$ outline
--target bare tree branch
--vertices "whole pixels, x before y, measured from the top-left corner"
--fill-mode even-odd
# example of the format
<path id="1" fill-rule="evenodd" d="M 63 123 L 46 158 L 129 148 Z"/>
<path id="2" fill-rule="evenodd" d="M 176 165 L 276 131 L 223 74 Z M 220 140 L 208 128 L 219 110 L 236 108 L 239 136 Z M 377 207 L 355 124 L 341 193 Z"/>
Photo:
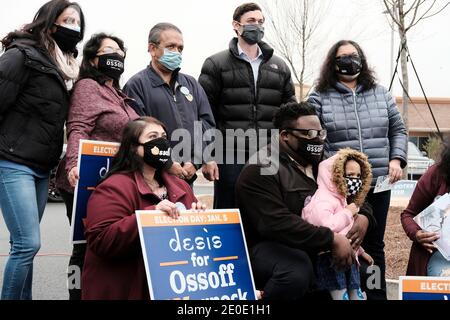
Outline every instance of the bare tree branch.
<path id="1" fill-rule="evenodd" d="M 310 65 L 309 59 L 314 45 L 314 41 L 317 33 L 323 20 L 323 16 L 329 8 L 330 4 L 328 3 L 326 10 L 322 10 L 324 1 L 303 0 L 263 1 L 262 4 L 268 23 L 268 29 L 269 33 L 268 38 L 269 41 L 285 60 L 291 69 L 295 80 L 300 86 L 301 92 L 306 78 L 313 73 L 309 71 Z M 300 98 L 304 98 L 300 92 Z"/>

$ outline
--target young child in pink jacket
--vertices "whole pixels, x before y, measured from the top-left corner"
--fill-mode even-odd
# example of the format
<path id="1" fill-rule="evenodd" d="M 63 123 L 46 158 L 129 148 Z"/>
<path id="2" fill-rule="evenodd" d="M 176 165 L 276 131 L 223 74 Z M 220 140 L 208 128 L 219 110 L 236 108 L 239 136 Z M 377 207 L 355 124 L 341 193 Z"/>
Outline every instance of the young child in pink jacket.
<path id="1" fill-rule="evenodd" d="M 302 211 L 302 218 L 314 225 L 327 227 L 336 233 L 346 235 L 352 228 L 355 216 L 364 202 L 370 187 L 372 177 L 371 168 L 366 155 L 353 149 L 346 148 L 341 150 L 334 156 L 320 163 L 317 181 L 318 189 L 309 201 L 305 201 L 306 205 Z M 319 289 L 328 290 L 334 300 L 366 300 L 360 288 L 360 279 L 358 267 L 358 262 L 352 265 L 349 270 L 342 272 L 336 271 L 332 265 L 331 252 L 319 254 L 316 267 L 317 279 Z M 373 259 L 360 247 L 356 253 L 356 257 L 360 256 L 369 262 L 369 264 L 373 264 Z"/>

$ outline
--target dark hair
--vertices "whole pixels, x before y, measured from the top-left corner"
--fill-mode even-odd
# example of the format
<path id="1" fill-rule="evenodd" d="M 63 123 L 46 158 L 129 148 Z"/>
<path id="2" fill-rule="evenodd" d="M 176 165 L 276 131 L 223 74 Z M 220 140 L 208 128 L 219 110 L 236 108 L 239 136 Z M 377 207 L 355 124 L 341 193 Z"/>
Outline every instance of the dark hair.
<path id="1" fill-rule="evenodd" d="M 355 42 L 350 40 L 342 40 L 334 44 L 328 52 L 325 60 L 321 68 L 320 74 L 319 78 L 316 83 L 316 90 L 319 92 L 324 92 L 331 88 L 335 86 L 338 80 L 336 69 L 336 55 L 340 47 L 346 45 L 351 45 L 355 47 L 362 62 L 362 66 L 360 74 L 357 79 L 358 84 L 362 86 L 365 91 L 374 87 L 376 83 L 376 81 L 373 70 L 369 68 L 366 57 L 363 51 L 359 45 Z"/>
<path id="2" fill-rule="evenodd" d="M 293 102 L 288 102 L 290 103 L 283 104 L 276 112 L 273 119 L 273 123 L 276 129 L 283 130 L 290 127 L 293 127 L 294 122 L 300 117 L 305 116 L 316 115 L 315 109 L 313 105 L 307 102 L 299 102 L 301 103 Z"/>
<path id="3" fill-rule="evenodd" d="M 167 134 L 167 129 L 163 123 L 157 119 L 152 117 L 140 117 L 138 119 L 128 122 L 123 131 L 121 144 L 117 153 L 112 163 L 112 166 L 105 179 L 116 173 L 132 173 L 138 171 L 142 171 L 143 165 L 143 159 L 137 155 L 136 151 L 139 145 L 139 138 L 148 124 L 153 124 L 160 125 Z"/>
<path id="4" fill-rule="evenodd" d="M 95 59 L 101 46 L 104 39 L 110 39 L 116 42 L 122 51 L 126 51 L 124 46 L 124 42 L 119 38 L 114 36 L 103 33 L 98 33 L 93 35 L 85 44 L 83 50 L 83 57 L 80 68 L 78 80 L 87 78 L 92 79 L 103 85 L 109 78 L 99 71 L 96 67 L 91 65 L 91 60 Z M 118 89 L 120 89 L 119 80 L 113 79 L 113 86 Z"/>
<path id="5" fill-rule="evenodd" d="M 80 6 L 76 2 L 72 2 L 65 0 L 52 0 L 42 6 L 35 15 L 33 20 L 31 23 L 27 24 L 20 30 L 16 30 L 7 34 L 1 41 L 4 50 L 6 49 L 12 44 L 14 40 L 22 39 L 27 43 L 46 50 L 52 54 L 54 50 L 54 43 L 51 38 L 50 31 L 58 18 L 67 7 L 72 7 L 77 10 L 80 16 L 80 35 L 83 39 L 85 28 L 85 22 L 84 15 Z M 75 50 L 74 55 L 78 54 Z"/>
<path id="6" fill-rule="evenodd" d="M 159 23 L 152 27 L 152 28 L 149 33 L 148 39 L 148 43 L 159 44 L 160 42 L 161 33 L 167 30 L 174 30 L 181 34 L 182 34 L 181 30 L 176 26 L 173 24 L 163 22 L 165 23 Z"/>
<path id="7" fill-rule="evenodd" d="M 447 134 L 446 138 L 444 139 L 443 144 L 442 150 L 439 163 L 438 165 L 438 169 L 444 178 L 448 187 L 450 187 L 450 134 Z"/>
<path id="8" fill-rule="evenodd" d="M 233 20 L 239 22 L 240 22 L 241 17 L 246 13 L 252 11 L 262 11 L 261 7 L 258 4 L 254 3 L 244 3 L 235 9 L 233 16 Z"/>

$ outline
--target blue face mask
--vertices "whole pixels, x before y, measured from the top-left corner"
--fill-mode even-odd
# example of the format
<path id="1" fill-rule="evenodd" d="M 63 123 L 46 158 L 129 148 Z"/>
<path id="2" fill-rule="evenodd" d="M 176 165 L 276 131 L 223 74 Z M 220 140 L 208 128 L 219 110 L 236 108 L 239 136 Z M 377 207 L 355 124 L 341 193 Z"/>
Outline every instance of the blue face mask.
<path id="1" fill-rule="evenodd" d="M 164 49 L 164 55 L 159 58 L 158 61 L 166 68 L 171 71 L 173 71 L 179 68 L 181 64 L 182 60 L 182 56 L 179 52 L 173 51 L 167 50 L 169 49 Z"/>

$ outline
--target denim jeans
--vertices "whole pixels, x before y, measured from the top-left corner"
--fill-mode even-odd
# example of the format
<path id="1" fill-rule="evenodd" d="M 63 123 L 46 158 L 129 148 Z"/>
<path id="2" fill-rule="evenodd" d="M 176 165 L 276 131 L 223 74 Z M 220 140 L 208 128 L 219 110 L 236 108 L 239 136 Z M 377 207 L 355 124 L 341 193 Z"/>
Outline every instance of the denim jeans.
<path id="1" fill-rule="evenodd" d="M 450 261 L 446 260 L 439 251 L 435 251 L 437 252 L 434 252 L 429 261 L 427 267 L 427 276 L 440 277 L 450 277 Z"/>
<path id="2" fill-rule="evenodd" d="M 5 267 L 1 297 L 2 300 L 32 300 L 33 261 L 35 256 L 40 248 L 40 222 L 46 205 L 48 193 L 48 173 L 37 172 L 25 166 L 15 164 L 2 160 L 0 162 L 0 208 L 2 212 L 5 223 L 10 233 L 10 255 Z M 12 165 L 8 168 L 8 163 Z"/>

